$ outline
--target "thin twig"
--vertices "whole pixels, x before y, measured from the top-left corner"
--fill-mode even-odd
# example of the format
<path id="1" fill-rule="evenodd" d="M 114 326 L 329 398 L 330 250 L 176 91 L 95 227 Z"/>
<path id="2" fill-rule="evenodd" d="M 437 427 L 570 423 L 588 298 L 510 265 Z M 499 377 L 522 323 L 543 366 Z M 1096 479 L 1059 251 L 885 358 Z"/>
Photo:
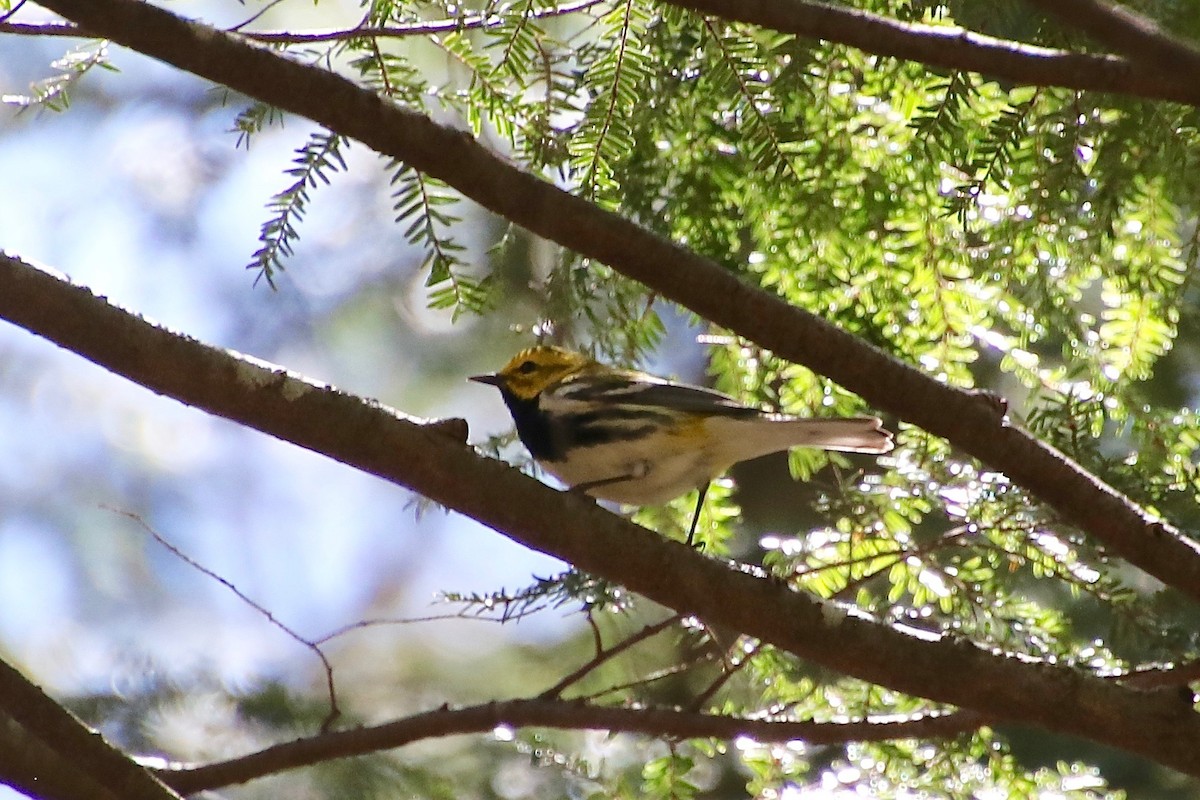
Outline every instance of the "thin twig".
<path id="1" fill-rule="evenodd" d="M 5 23 L 13 17 L 25 4 L 27 0 L 18 0 L 7 12 L 0 16 L 0 23 Z"/>
<path id="2" fill-rule="evenodd" d="M 599 657 L 603 652 L 603 639 L 598 624 L 595 619 L 592 607 L 589 607 L 584 611 L 585 617 L 593 636 L 593 645 L 596 656 Z"/>
<path id="3" fill-rule="evenodd" d="M 686 710 L 695 711 L 700 711 L 703 707 L 733 676 L 748 665 L 752 656 L 761 648 L 761 643 L 754 643 L 735 664 L 729 665 L 729 659 L 722 659 L 725 667 L 708 687 L 697 695 L 688 706 Z"/>
<path id="4" fill-rule="evenodd" d="M 457 620 L 488 622 L 502 625 L 511 620 L 501 618 L 484 616 L 463 610 L 454 613 L 426 615 L 413 617 L 381 618 L 365 619 L 344 625 L 312 641 L 315 645 L 324 645 L 334 639 L 355 631 L 374 627 L 395 626 L 415 624 L 430 622 Z"/>
<path id="5" fill-rule="evenodd" d="M 560 696 L 565 689 L 585 676 L 603 663 L 639 643 L 652 637 L 676 623 L 681 619 L 681 615 L 674 615 L 659 622 L 645 627 L 607 650 L 598 650 L 595 656 L 552 686 L 538 695 L 538 699 L 550 699 Z"/>
<path id="6" fill-rule="evenodd" d="M 266 14 L 272 9 L 284 1 L 282 0 L 271 0 L 258 10 L 248 18 L 240 23 L 227 29 L 228 32 L 239 32 L 241 28 L 252 23 Z"/>
<path id="7" fill-rule="evenodd" d="M 321 731 L 325 733 L 341 714 L 338 704 L 332 665 L 318 643 L 308 639 L 280 620 L 267 608 L 247 595 L 232 582 L 196 560 L 153 528 L 139 514 L 107 506 L 101 506 L 107 510 L 130 519 L 159 544 L 184 563 L 228 589 L 240 600 L 254 610 L 285 635 L 313 652 L 323 665 L 330 706 L 330 710 L 321 726 Z"/>

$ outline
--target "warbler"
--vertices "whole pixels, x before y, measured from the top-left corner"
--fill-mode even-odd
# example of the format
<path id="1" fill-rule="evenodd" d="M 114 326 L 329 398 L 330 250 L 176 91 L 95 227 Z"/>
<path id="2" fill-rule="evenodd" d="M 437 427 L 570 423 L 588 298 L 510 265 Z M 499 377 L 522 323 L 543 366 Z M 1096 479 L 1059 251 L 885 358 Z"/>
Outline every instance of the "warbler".
<path id="1" fill-rule="evenodd" d="M 552 346 L 537 346 L 518 353 L 498 372 L 469 378 L 498 388 L 513 418 L 519 438 L 542 468 L 572 489 L 599 499 L 632 506 L 662 504 L 695 488 L 701 491 L 686 541 L 691 544 L 708 484 L 739 461 L 797 447 L 879 454 L 892 450 L 892 436 L 876 417 L 834 418 L 800 418 L 747 406 L 720 392 L 667 380 L 646 373 L 609 367 L 583 354 Z"/>

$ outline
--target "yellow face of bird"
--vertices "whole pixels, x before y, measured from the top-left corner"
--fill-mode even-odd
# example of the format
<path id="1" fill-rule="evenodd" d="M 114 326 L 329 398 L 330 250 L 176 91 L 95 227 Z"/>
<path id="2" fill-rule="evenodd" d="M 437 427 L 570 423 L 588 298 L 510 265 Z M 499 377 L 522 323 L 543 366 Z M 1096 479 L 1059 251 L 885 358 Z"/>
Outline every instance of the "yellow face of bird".
<path id="1" fill-rule="evenodd" d="M 592 364 L 593 360 L 582 354 L 551 346 L 539 346 L 521 351 L 515 356 L 498 372 L 492 375 L 474 376 L 472 380 L 497 386 L 506 389 L 521 400 L 529 400 L 537 396 L 548 387 Z"/>

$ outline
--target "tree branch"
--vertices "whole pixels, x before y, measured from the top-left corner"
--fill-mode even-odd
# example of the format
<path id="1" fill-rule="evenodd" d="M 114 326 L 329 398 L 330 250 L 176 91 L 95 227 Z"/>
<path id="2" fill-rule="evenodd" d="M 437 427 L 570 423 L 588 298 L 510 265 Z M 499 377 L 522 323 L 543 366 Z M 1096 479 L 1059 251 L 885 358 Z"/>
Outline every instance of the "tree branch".
<path id="1" fill-rule="evenodd" d="M 305 44 L 361 38 L 399 38 L 423 35 L 433 35 L 473 29 L 487 29 L 499 25 L 504 19 L 493 13 L 440 20 L 433 20 L 375 27 L 366 27 L 318 32 L 264 31 L 238 32 L 247 38 L 257 42 L 281 44 Z M 553 7 L 530 10 L 529 19 L 545 19 L 585 11 L 609 0 L 577 0 Z"/>
<path id="2" fill-rule="evenodd" d="M 479 455 L 459 439 L 379 405 L 303 379 L 271 365 L 212 347 L 156 326 L 61 278 L 0 252 L 0 316 L 152 390 L 306 448 L 411 489 L 487 524 L 518 542 L 619 583 L 664 606 L 743 633 L 825 667 L 902 692 L 976 711 L 990 719 L 1015 721 L 1080 736 L 1134 752 L 1189 774 L 1200 775 L 1200 717 L 1173 690 L 1142 692 L 1071 669 L 992 652 L 960 639 L 887 626 L 843 606 L 798 593 L 748 568 L 711 559 L 678 542 L 666 540 L 598 506 L 577 493 L 555 491 L 499 461 Z M 0 684 L 0 703 L 8 695 Z"/>
<path id="3" fill-rule="evenodd" d="M 284 45 L 307 44 L 368 38 L 400 38 L 451 33 L 457 31 L 492 28 L 500 24 L 503 18 L 493 13 L 381 26 L 359 26 L 354 28 L 319 31 L 249 31 L 237 30 L 238 35 L 255 42 Z M 84 38 L 94 38 L 98 35 L 76 24 L 59 22 L 19 23 L 5 21 L 0 23 L 0 32 L 19 35 Z M 609 0 L 577 0 L 553 7 L 533 9 L 528 15 L 530 19 L 543 19 L 581 12 L 604 3 Z"/>
<path id="4" fill-rule="evenodd" d="M 94 797 L 98 800 L 107 797 L 131 800 L 179 800 L 179 796 L 89 728 L 5 661 L 0 661 L 0 742 L 11 736 L 19 746 L 2 750 L 4 777 L 28 788 L 38 787 L 36 796 L 70 796 L 69 791 L 91 788 L 88 794 L 74 795 Z M 5 715 L 21 727 L 15 731 Z M 42 794 L 42 784 L 54 794 Z"/>
<path id="5" fill-rule="evenodd" d="M 316 122 L 442 180 L 487 209 L 565 247 L 609 265 L 669 299 L 787 359 L 825 375 L 878 407 L 942 437 L 1002 472 L 1056 509 L 1065 521 L 1077 526 L 1120 556 L 1191 598 L 1200 600 L 1200 546 L 1163 521 L 1157 519 L 1051 447 L 1009 424 L 985 396 L 947 386 L 808 312 L 742 282 L 719 265 L 515 167 L 468 136 L 387 101 L 337 75 L 291 59 L 136 0 L 43 0 L 41 4 L 119 43 Z M 798 0 L 745 0 L 746 9 L 791 8 Z"/>
<path id="6" fill-rule="evenodd" d="M 57 22 L 31 23 L 0 22 L 0 33 L 28 36 L 38 36 L 84 38 L 92 38 L 92 35 L 77 25 L 71 23 Z"/>
<path id="7" fill-rule="evenodd" d="M 1189 684 L 1200 680 L 1200 659 L 1195 659 L 1167 667 L 1147 667 L 1111 677 L 1127 686 L 1145 689 L 1172 687 L 1186 689 Z"/>
<path id="8" fill-rule="evenodd" d="M 866 11 L 805 0 L 664 0 L 673 5 L 735 21 L 746 22 L 782 32 L 849 45 L 869 53 L 920 62 L 928 66 L 971 71 L 1016 84 L 1116 93 L 1195 104 L 1200 103 L 1200 84 L 1191 73 L 1164 72 L 1137 61 L 1106 54 L 1090 54 L 1051 49 L 992 37 L 956 27 L 906 23 Z M 1045 0 L 1047 5 L 1054 5 L 1057 0 Z"/>
<path id="9" fill-rule="evenodd" d="M 0 770 L 0 785 L 10 786 L 22 793 L 41 800 L 121 800 L 89 774 L 87 770 L 55 750 L 7 716 L 0 714 Z"/>
<path id="10" fill-rule="evenodd" d="M 1152 67 L 1167 75 L 1187 75 L 1193 82 L 1200 73 L 1200 50 L 1163 30 L 1153 21 L 1134 12 L 1103 0 L 1025 0 L 1031 5 L 1079 30 L 1083 31 L 1105 45 L 1125 54 L 1132 60 Z"/>
<path id="11" fill-rule="evenodd" d="M 224 762 L 178 770 L 158 770 L 157 777 L 183 794 L 227 786 L 302 766 L 399 747 L 421 740 L 454 735 L 488 733 L 502 726 L 515 728 L 528 727 L 574 730 L 603 730 L 677 739 L 704 738 L 732 739 L 745 735 L 763 743 L 799 740 L 820 745 L 913 738 L 931 739 L 957 736 L 985 724 L 979 715 L 964 712 L 921 715 L 904 719 L 869 720 L 841 723 L 738 718 L 674 710 L 603 707 L 568 701 L 541 699 L 498 702 L 458 709 L 442 708 L 380 725 L 300 739 Z"/>

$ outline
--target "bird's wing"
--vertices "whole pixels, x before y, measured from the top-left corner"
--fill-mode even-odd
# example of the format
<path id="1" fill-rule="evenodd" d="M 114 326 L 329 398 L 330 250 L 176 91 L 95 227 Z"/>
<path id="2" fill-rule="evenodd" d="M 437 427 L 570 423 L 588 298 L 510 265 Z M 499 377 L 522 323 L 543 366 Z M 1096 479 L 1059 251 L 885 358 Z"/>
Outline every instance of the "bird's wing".
<path id="1" fill-rule="evenodd" d="M 763 413 L 757 409 L 745 406 L 725 394 L 705 388 L 669 381 L 647 374 L 629 371 L 613 372 L 602 377 L 592 376 L 571 386 L 571 381 L 564 382 L 563 391 L 573 399 L 612 403 L 630 406 L 658 407 L 687 412 L 739 417 L 756 416 Z"/>

